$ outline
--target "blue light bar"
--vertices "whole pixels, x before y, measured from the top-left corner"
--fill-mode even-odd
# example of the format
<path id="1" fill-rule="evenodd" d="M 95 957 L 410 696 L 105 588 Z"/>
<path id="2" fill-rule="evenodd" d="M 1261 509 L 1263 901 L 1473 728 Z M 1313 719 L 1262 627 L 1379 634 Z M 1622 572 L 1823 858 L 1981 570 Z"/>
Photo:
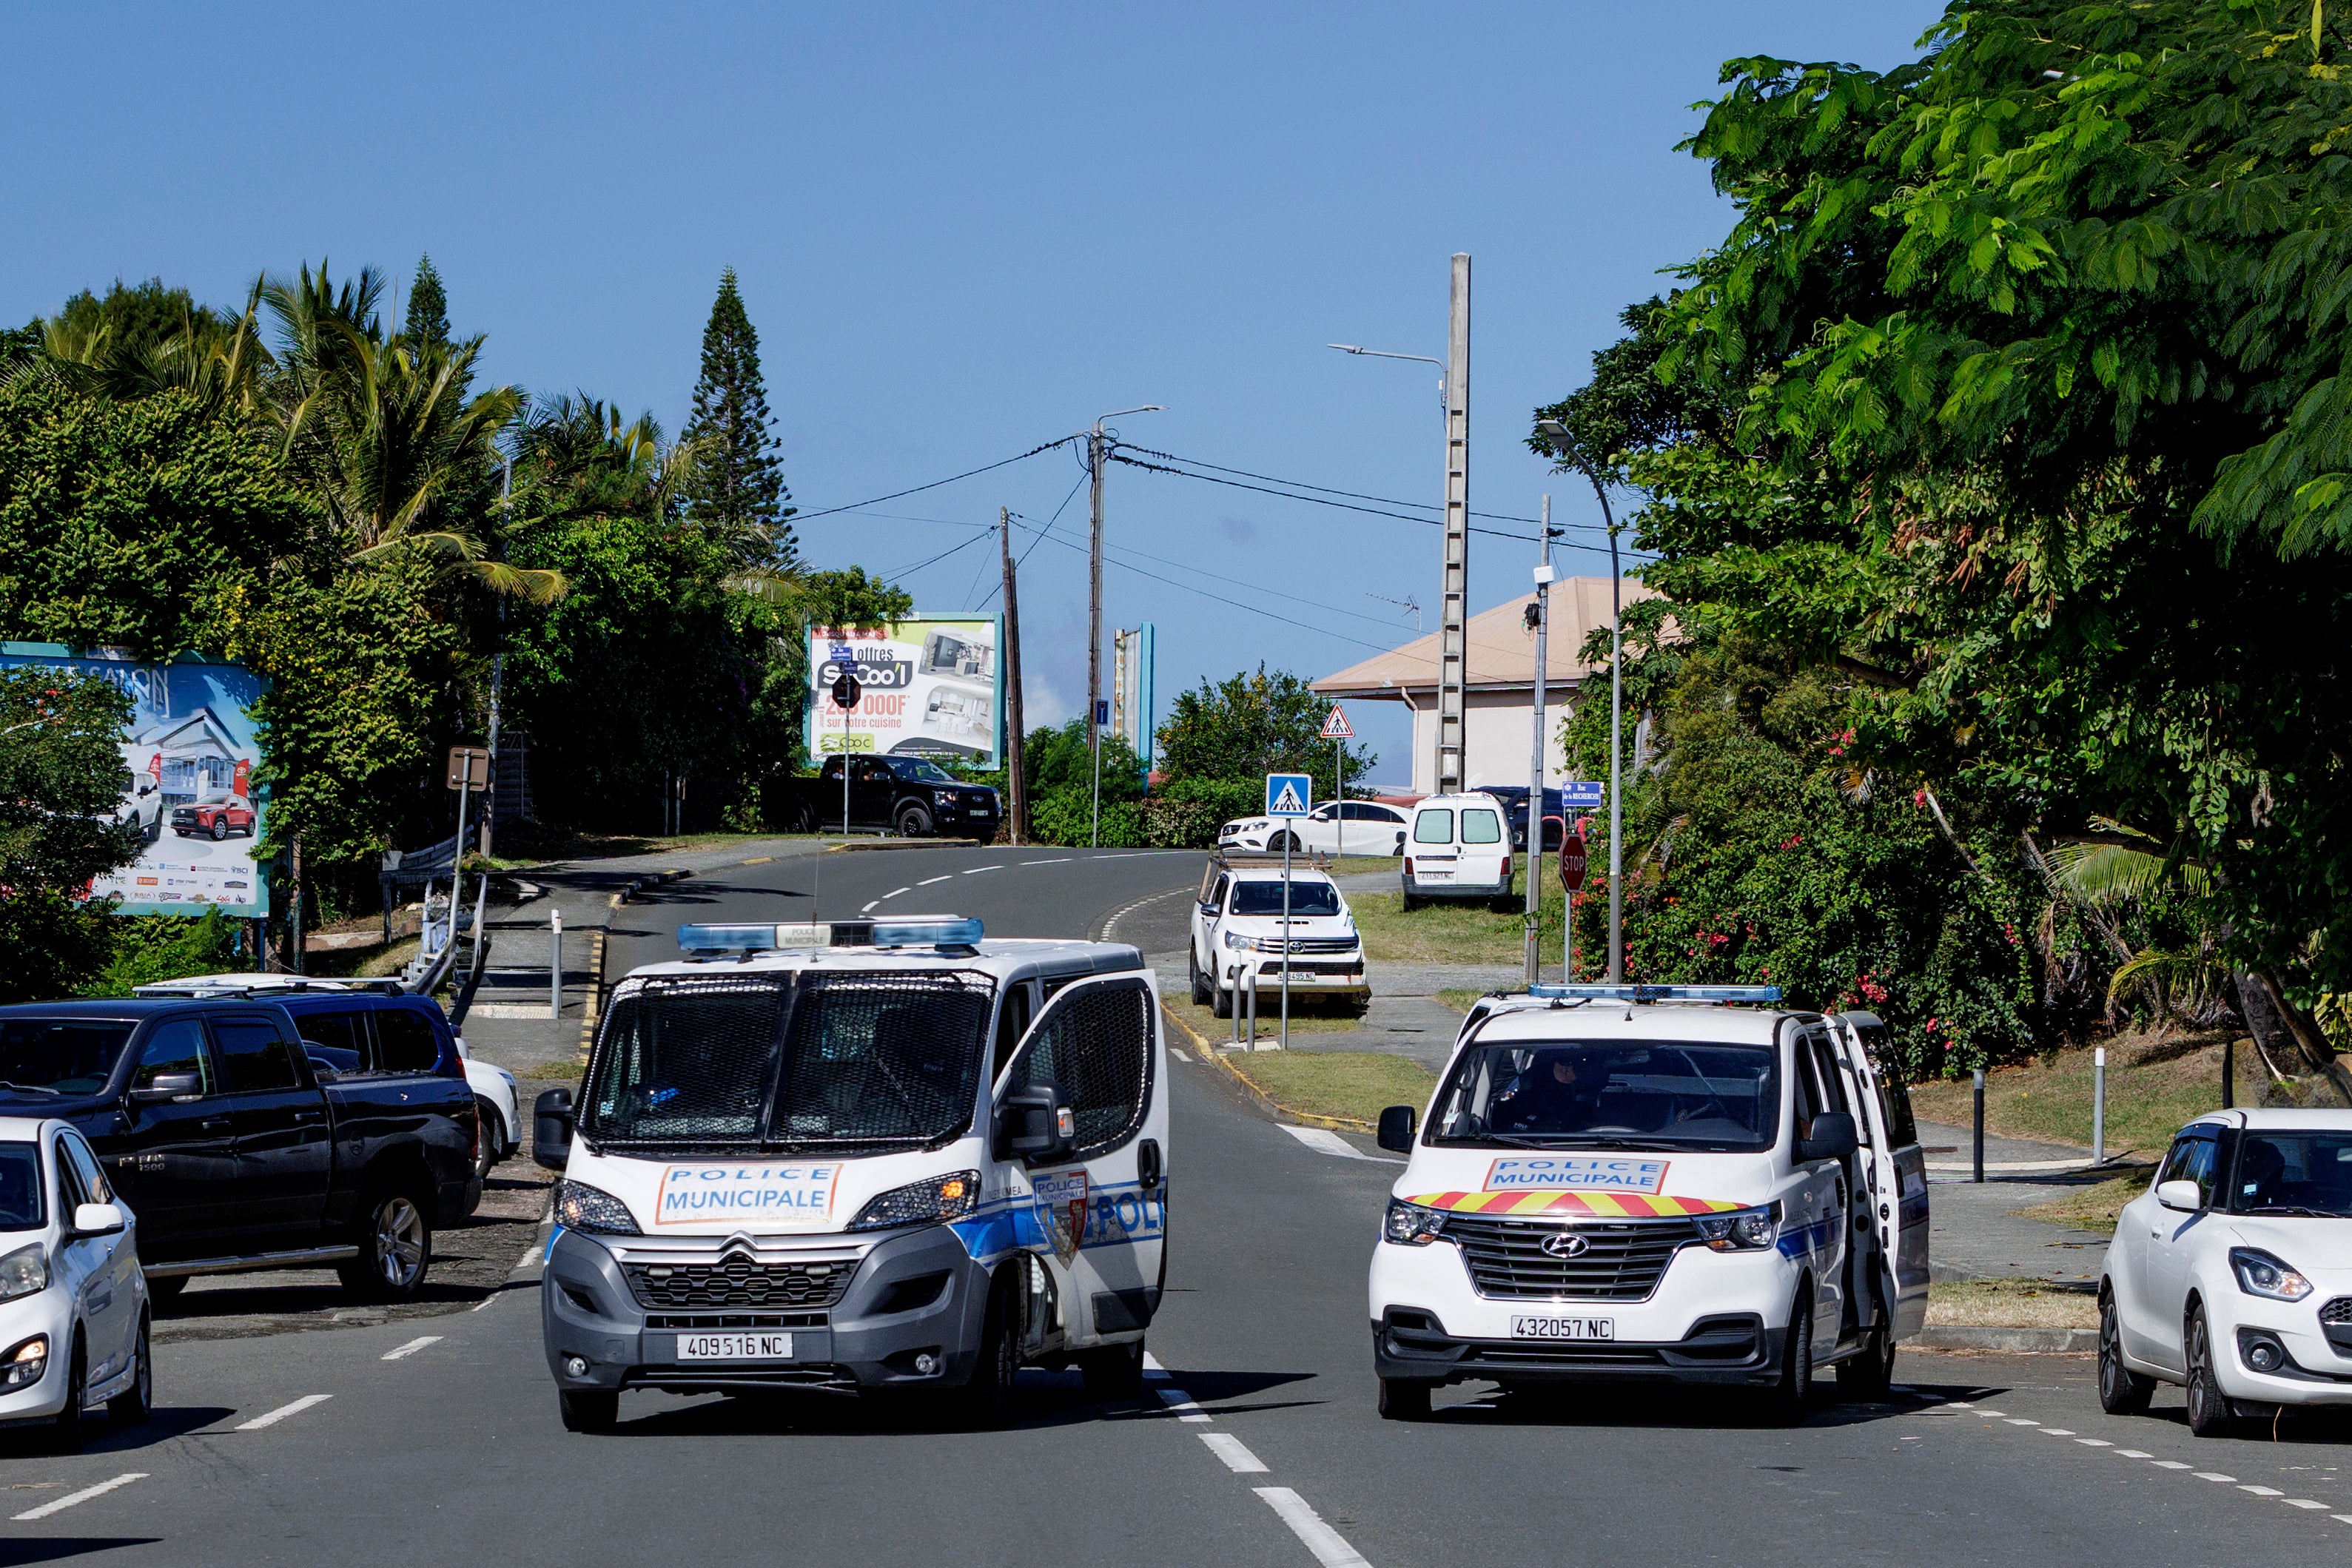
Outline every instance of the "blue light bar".
<path id="1" fill-rule="evenodd" d="M 873 921 L 866 945 L 884 948 L 931 945 L 946 947 L 969 947 L 976 946 L 983 937 L 983 923 L 979 918 L 952 915 L 920 915 Z"/>
<path id="2" fill-rule="evenodd" d="M 748 952 L 859 946 L 887 948 L 935 946 L 943 949 L 975 947 L 985 933 L 980 918 L 943 915 L 903 916 L 886 920 L 857 920 L 825 923 L 745 924 L 685 924 L 677 928 L 679 948 L 690 953 Z"/>
<path id="3" fill-rule="evenodd" d="M 765 924 L 683 924 L 677 929 L 677 942 L 682 950 L 692 952 L 772 950 L 784 945 L 784 932 L 788 929 L 805 930 L 809 928 L 786 928 L 769 922 Z M 824 945 L 824 938 L 819 937 L 808 945 Z"/>
<path id="4" fill-rule="evenodd" d="M 1676 1001 L 1740 1002 L 1778 1002 L 1782 997 L 1779 986 L 1639 984 L 1628 985 L 1539 983 L 1528 987 L 1528 995 L 1541 998 L 1614 1000 L 1639 1002 Z"/>

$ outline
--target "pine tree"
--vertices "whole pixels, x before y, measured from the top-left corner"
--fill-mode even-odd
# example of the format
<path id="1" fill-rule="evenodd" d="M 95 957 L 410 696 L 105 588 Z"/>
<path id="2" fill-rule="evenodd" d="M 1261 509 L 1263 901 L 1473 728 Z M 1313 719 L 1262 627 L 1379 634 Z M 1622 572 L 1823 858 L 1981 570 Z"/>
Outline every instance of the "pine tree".
<path id="1" fill-rule="evenodd" d="M 684 494 L 689 516 L 713 537 L 728 544 L 746 563 L 788 571 L 800 566 L 795 535 L 785 520 L 794 513 L 782 482 L 780 443 L 772 433 L 756 334 L 742 303 L 733 268 L 724 271 L 704 336 L 700 373 L 683 438 L 696 446 Z"/>
<path id="2" fill-rule="evenodd" d="M 427 256 L 421 257 L 412 286 L 405 319 L 404 336 L 413 344 L 447 345 L 449 339 L 449 326 L 446 314 L 446 298 L 439 275 Z"/>

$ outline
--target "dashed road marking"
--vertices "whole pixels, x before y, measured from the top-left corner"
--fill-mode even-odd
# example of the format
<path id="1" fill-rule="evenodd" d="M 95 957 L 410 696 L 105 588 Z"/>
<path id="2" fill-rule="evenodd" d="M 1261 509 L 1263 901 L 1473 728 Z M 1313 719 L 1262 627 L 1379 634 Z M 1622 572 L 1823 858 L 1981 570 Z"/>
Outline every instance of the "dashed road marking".
<path id="1" fill-rule="evenodd" d="M 2153 1457 L 2146 1451 L 2133 1449 L 2118 1448 L 2115 1451 L 2120 1457 L 2138 1460 L 2149 1459 Z"/>
<path id="2" fill-rule="evenodd" d="M 1172 1054 L 1181 1061 L 1191 1064 L 1192 1059 L 1180 1047 L 1171 1046 L 1170 1049 Z"/>
<path id="3" fill-rule="evenodd" d="M 1254 1489 L 1310 1551 L 1324 1568 L 1370 1568 L 1370 1564 L 1343 1537 L 1324 1521 L 1296 1490 L 1287 1488 L 1262 1487 Z"/>
<path id="4" fill-rule="evenodd" d="M 912 890 L 908 887 L 902 887 L 881 896 L 876 903 L 897 897 Z"/>
<path id="5" fill-rule="evenodd" d="M 2327 1507 L 2325 1503 L 2311 1500 L 2290 1498 L 2286 1498 L 2283 1500 L 2287 1506 L 2308 1511 L 2322 1511 Z"/>
<path id="6" fill-rule="evenodd" d="M 869 913 L 882 901 L 877 899 L 870 902 L 862 906 L 860 913 L 865 914 Z"/>
<path id="7" fill-rule="evenodd" d="M 2217 1472 L 2193 1472 L 2197 1479 L 2202 1479 L 2211 1482 L 2226 1484 L 2235 1484 L 2237 1478 Z"/>
<path id="8" fill-rule="evenodd" d="M 2157 1459 L 2153 1461 L 2155 1467 L 2170 1470 L 2184 1471 L 2193 1469 L 2186 1462 L 2166 1459 Z"/>
<path id="9" fill-rule="evenodd" d="M 238 1431 L 258 1430 L 273 1425 L 289 1416 L 330 1400 L 333 1396 L 319 1394 L 306 1396 L 237 1426 L 233 1429 Z"/>
<path id="10" fill-rule="evenodd" d="M 148 1472 L 129 1472 L 12 1516 L 14 1521 L 37 1521 L 79 1504 L 147 1477 Z"/>
<path id="11" fill-rule="evenodd" d="M 1144 1377 L 1148 1379 L 1166 1379 L 1170 1375 L 1163 1365 L 1151 1352 L 1146 1351 L 1144 1357 Z"/>
<path id="12" fill-rule="evenodd" d="M 1018 862 L 1022 866 L 1031 866 L 1057 863 L 1069 863 L 1076 857 L 1061 857 L 1057 858 L 1035 860 Z"/>
<path id="13" fill-rule="evenodd" d="M 1234 1473 L 1265 1473 L 1269 1468 L 1255 1457 L 1240 1439 L 1228 1434 L 1213 1432 L 1198 1435 L 1202 1442 Z"/>
<path id="14" fill-rule="evenodd" d="M 1276 1124 L 1286 1133 L 1307 1148 L 1325 1155 L 1375 1163 L 1405 1164 L 1403 1160 L 1389 1160 L 1363 1153 L 1334 1132 L 1328 1129 L 1283 1124 Z"/>
<path id="15" fill-rule="evenodd" d="M 2254 1484 L 2241 1484 L 2238 1489 L 2254 1495 L 2263 1497 L 2279 1497 L 2284 1496 L 2283 1490 Z"/>
<path id="16" fill-rule="evenodd" d="M 425 1335 L 410 1341 L 380 1357 L 384 1361 L 394 1361 L 407 1357 L 435 1343 L 440 1343 L 444 1336 L 435 1335 Z"/>
<path id="17" fill-rule="evenodd" d="M 1005 868 L 1001 863 L 968 869 L 961 873 L 966 875 L 978 874 Z"/>
<path id="18" fill-rule="evenodd" d="M 2114 1446 L 2108 1440 L 2079 1437 L 2074 1439 L 2078 1444 L 2096 1448 L 2110 1448 Z"/>
<path id="19" fill-rule="evenodd" d="M 1201 1409 L 1187 1390 L 1172 1387 L 1162 1387 L 1156 1391 L 1158 1396 L 1169 1409 L 1170 1413 L 1177 1415 L 1180 1420 L 1197 1423 L 1206 1423 L 1211 1419 Z"/>
<path id="20" fill-rule="evenodd" d="M 915 886 L 926 886 L 951 880 L 952 873 L 950 873 L 919 882 Z"/>
<path id="21" fill-rule="evenodd" d="M 2005 1417 L 2008 1424 L 2029 1427 L 2037 1427 L 2042 1424 L 2033 1419 L 2018 1417 Z"/>
<path id="22" fill-rule="evenodd" d="M 2041 1428 L 2043 1435 L 2062 1437 L 2073 1437 L 2076 1435 L 2070 1429 L 2045 1427 Z"/>

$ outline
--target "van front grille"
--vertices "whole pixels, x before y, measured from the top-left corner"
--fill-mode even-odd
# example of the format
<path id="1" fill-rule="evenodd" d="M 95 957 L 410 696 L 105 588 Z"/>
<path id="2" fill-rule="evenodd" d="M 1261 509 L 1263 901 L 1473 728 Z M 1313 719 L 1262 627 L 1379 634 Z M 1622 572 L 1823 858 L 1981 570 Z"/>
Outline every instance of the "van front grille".
<path id="1" fill-rule="evenodd" d="M 1676 1249 L 1698 1238 L 1696 1222 L 1688 1218 L 1560 1225 L 1452 1213 L 1446 1216 L 1441 1236 L 1459 1247 L 1477 1293 L 1492 1299 L 1631 1301 L 1645 1300 L 1653 1293 Z M 1587 1245 L 1576 1257 L 1557 1256 L 1543 1248 L 1546 1238 L 1561 1234 L 1581 1238 Z"/>
<path id="2" fill-rule="evenodd" d="M 631 1287 L 642 1305 L 655 1309 L 696 1310 L 770 1308 L 828 1309 L 839 1301 L 856 1270 L 855 1262 L 807 1263 L 766 1263 L 738 1252 L 717 1263 L 632 1261 L 625 1265 Z"/>

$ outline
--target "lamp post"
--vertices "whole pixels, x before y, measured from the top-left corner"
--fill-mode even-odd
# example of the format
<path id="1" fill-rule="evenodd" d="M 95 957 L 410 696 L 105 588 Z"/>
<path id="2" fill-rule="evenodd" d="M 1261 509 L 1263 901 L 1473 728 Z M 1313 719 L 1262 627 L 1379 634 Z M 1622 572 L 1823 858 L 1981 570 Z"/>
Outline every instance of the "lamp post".
<path id="1" fill-rule="evenodd" d="M 1611 749 L 1608 806 L 1610 825 L 1608 984 L 1622 984 L 1623 952 L 1622 938 L 1622 626 L 1621 576 L 1618 548 L 1618 528 L 1603 486 L 1596 476 L 1587 473 L 1602 507 L 1610 541 L 1612 619 L 1612 632 Z M 1573 436 L 1561 421 L 1543 418 L 1536 422 L 1536 430 L 1564 456 L 1573 447 Z"/>
<path id="2" fill-rule="evenodd" d="M 1097 721 L 1101 710 L 1101 622 L 1104 525 L 1103 499 L 1106 438 L 1105 421 L 1129 413 L 1163 411 L 1163 405 L 1140 405 L 1097 416 L 1087 434 L 1090 489 L 1090 591 L 1087 716 L 1093 774 L 1090 847 L 1099 847 L 1100 725 Z"/>

